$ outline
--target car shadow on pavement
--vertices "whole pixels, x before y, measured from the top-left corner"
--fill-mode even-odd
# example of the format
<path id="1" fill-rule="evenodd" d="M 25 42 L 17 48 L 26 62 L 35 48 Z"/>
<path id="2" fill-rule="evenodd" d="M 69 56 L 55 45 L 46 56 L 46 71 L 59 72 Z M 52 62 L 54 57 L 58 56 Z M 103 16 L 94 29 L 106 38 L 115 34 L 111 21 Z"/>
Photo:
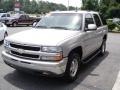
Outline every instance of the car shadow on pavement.
<path id="1" fill-rule="evenodd" d="M 88 75 L 98 77 L 99 75 L 100 74 L 95 74 L 91 72 L 95 69 L 95 68 L 99 66 L 99 64 L 107 58 L 109 54 L 108 50 L 105 55 L 101 57 L 102 56 L 97 56 L 91 61 L 85 65 L 83 65 L 80 71 L 78 79 L 72 83 L 67 83 L 61 80 L 61 78 L 56 78 L 41 76 L 36 75 L 26 74 L 19 73 L 19 72 L 15 70 L 12 72 L 4 76 L 4 79 L 8 82 L 14 86 L 18 89 L 29 90 L 72 90 L 82 83 L 82 82 Z M 82 86 L 83 86 L 87 88 L 91 88 L 89 89 L 93 90 L 93 88 L 94 88 L 95 90 L 100 90 L 96 88 L 96 89 L 94 87 L 87 85 L 89 86 L 85 85 L 82 84 Z"/>
<path id="2" fill-rule="evenodd" d="M 26 26 L 28 25 L 16 25 L 18 26 L 13 27 L 15 26 L 6 26 L 9 27 L 13 28 L 18 27 L 32 27 L 32 25 Z"/>

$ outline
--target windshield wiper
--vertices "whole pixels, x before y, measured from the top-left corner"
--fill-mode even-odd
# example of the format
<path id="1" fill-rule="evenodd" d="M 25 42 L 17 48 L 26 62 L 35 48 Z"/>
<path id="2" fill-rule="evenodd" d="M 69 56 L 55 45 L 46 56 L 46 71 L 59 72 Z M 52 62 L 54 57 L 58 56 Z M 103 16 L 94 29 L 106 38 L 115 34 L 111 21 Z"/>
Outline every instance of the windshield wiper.
<path id="1" fill-rule="evenodd" d="M 50 28 L 61 29 L 68 30 L 68 28 L 64 27 L 54 26 L 56 27 L 48 27 Z"/>

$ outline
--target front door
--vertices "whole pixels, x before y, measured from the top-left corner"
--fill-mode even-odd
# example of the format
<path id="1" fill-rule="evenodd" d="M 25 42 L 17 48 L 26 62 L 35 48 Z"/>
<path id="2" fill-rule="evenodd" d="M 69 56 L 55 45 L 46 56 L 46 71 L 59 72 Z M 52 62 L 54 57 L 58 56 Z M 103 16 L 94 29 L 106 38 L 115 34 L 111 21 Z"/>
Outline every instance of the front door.
<path id="1" fill-rule="evenodd" d="M 22 24 L 22 25 L 26 24 L 26 19 L 25 15 L 21 15 L 18 20 L 18 24 Z"/>
<path id="2" fill-rule="evenodd" d="M 84 35 L 85 33 L 83 41 L 84 43 L 84 56 L 83 57 L 85 58 L 89 55 L 96 50 L 96 31 L 86 31 L 85 30 Z M 94 24 L 94 22 L 93 18 L 91 14 L 86 14 L 85 17 L 85 28 L 86 30 L 88 28 L 88 24 Z"/>

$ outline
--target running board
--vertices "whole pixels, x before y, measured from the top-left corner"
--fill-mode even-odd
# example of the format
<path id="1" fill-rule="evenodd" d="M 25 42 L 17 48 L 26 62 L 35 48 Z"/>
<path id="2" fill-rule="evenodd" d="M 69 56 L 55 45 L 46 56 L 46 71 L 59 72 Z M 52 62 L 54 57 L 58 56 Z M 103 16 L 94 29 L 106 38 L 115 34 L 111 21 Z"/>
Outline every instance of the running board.
<path id="1" fill-rule="evenodd" d="M 101 50 L 97 51 L 86 58 L 87 59 L 82 60 L 82 63 L 85 64 L 89 62 L 97 56 L 101 51 L 99 51 Z"/>

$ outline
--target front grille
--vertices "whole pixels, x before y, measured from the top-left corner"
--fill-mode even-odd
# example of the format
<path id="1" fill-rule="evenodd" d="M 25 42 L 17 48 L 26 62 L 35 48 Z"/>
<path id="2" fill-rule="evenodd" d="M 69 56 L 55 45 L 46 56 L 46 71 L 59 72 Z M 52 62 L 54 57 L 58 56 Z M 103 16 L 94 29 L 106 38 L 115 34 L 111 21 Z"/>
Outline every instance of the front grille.
<path id="1" fill-rule="evenodd" d="M 14 48 L 26 50 L 36 51 L 40 51 L 40 47 L 36 47 L 32 46 L 22 45 L 10 43 L 10 46 Z"/>
<path id="2" fill-rule="evenodd" d="M 22 53 L 19 53 L 15 51 L 11 51 L 11 54 L 21 57 L 26 58 L 35 59 L 39 59 L 39 55 L 35 55 Z"/>

